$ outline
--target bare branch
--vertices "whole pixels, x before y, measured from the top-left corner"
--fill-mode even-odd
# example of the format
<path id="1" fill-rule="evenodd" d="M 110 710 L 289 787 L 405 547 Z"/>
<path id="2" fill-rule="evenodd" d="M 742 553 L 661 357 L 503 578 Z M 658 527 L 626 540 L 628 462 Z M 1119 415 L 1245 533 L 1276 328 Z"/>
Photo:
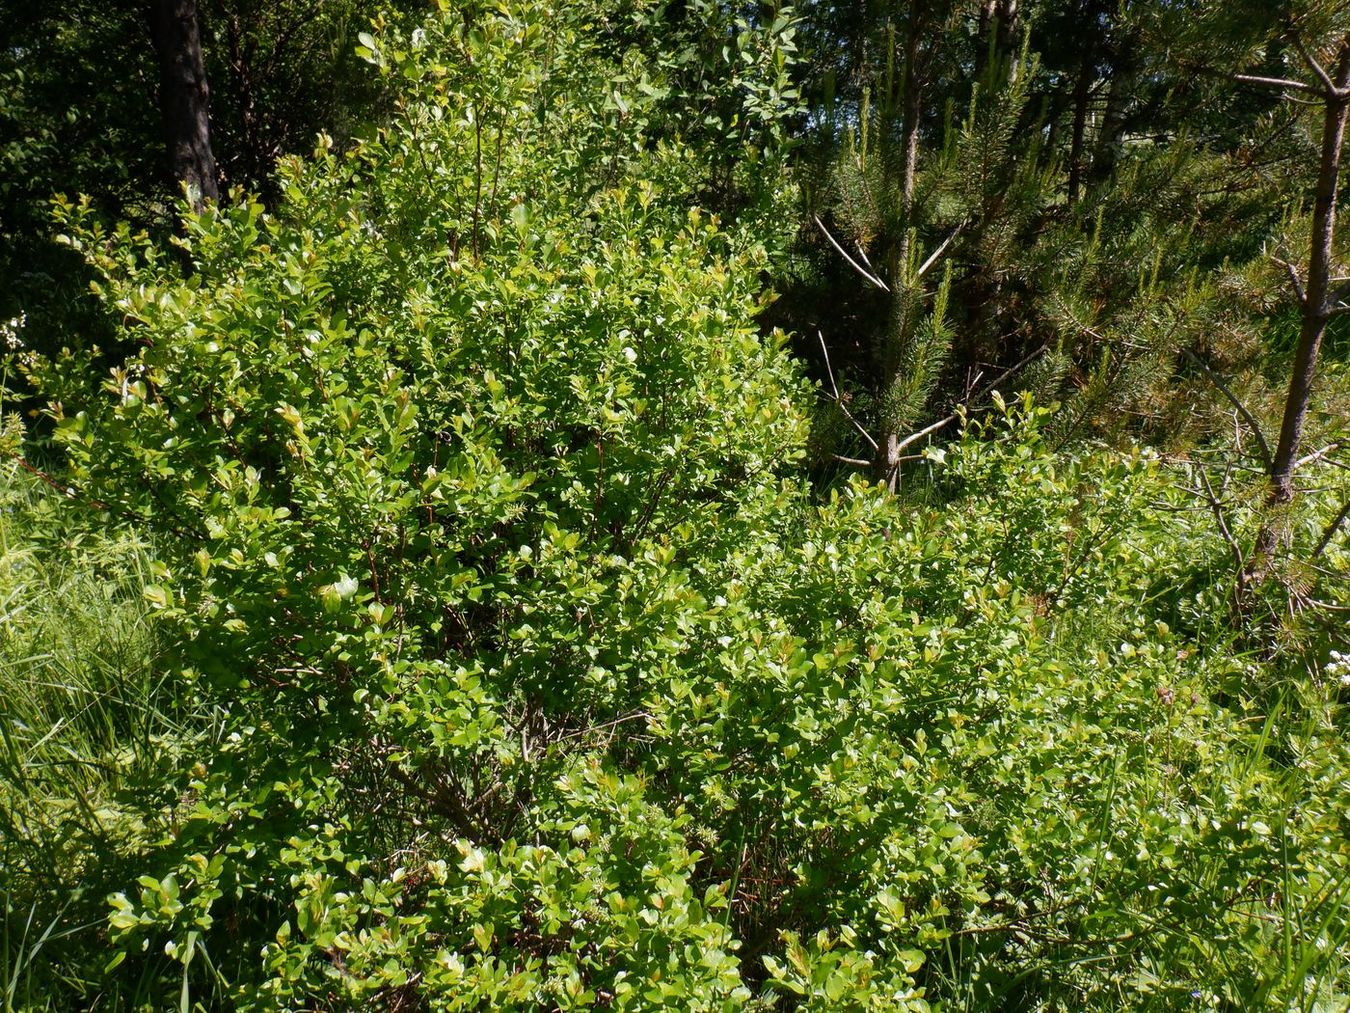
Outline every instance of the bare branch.
<path id="1" fill-rule="evenodd" d="M 1200 477 L 1203 481 L 1205 494 L 1211 510 L 1215 518 L 1222 536 L 1230 548 L 1235 560 L 1236 571 L 1239 575 L 1245 572 L 1245 561 L 1241 548 L 1232 534 L 1223 511 L 1222 503 L 1216 497 L 1205 468 L 1201 466 L 1198 470 Z"/>
<path id="2" fill-rule="evenodd" d="M 853 244 L 863 264 L 874 274 L 876 273 L 875 267 L 871 264 L 870 260 L 867 256 L 862 244 L 856 239 Z"/>
<path id="3" fill-rule="evenodd" d="M 905 438 L 896 445 L 896 452 L 902 450 L 934 432 L 957 420 L 961 414 L 961 409 L 974 398 L 967 398 L 957 409 L 944 418 Z M 1048 350 L 1049 345 L 1044 345 L 1004 371 L 981 390 L 977 396 L 981 396 L 992 391 L 1001 383 Z"/>
<path id="4" fill-rule="evenodd" d="M 1325 529 L 1319 542 L 1311 554 L 1311 558 L 1315 559 L 1321 556 L 1332 540 L 1340 526 L 1350 514 L 1350 501 L 1347 501 Z"/>
<path id="5" fill-rule="evenodd" d="M 1190 350 L 1182 346 L 1181 351 L 1191 362 L 1199 367 L 1210 381 L 1229 401 L 1239 413 L 1248 426 L 1256 440 L 1260 451 L 1262 462 L 1268 475 L 1273 471 L 1273 461 L 1269 445 L 1256 419 L 1214 371 Z"/>
<path id="6" fill-rule="evenodd" d="M 830 454 L 831 458 L 835 461 L 851 465 L 863 467 L 869 467 L 874 463 L 867 459 L 855 458 L 837 454 Z"/>
<path id="7" fill-rule="evenodd" d="M 1346 441 L 1336 441 L 1321 449 L 1311 454 L 1305 456 L 1296 461 L 1294 467 L 1299 468 L 1316 461 L 1337 450 L 1345 445 Z"/>
<path id="8" fill-rule="evenodd" d="M 838 391 L 828 353 L 828 349 L 822 332 L 818 328 L 818 335 L 822 348 L 833 394 L 833 400 L 844 415 L 853 425 L 874 450 L 878 450 L 878 445 L 875 440 L 858 421 L 848 409 Z"/>
<path id="9" fill-rule="evenodd" d="M 848 409 L 841 398 L 837 398 L 836 403 L 847 419 L 852 423 L 859 433 L 872 448 L 874 450 L 879 449 L 875 440 L 865 429 Z"/>
<path id="10" fill-rule="evenodd" d="M 833 399 L 839 401 L 840 397 L 835 380 L 828 352 L 828 348 L 822 333 L 818 327 L 817 333 L 821 345 L 825 363 L 827 370 L 827 375 L 830 381 Z"/>
<path id="11" fill-rule="evenodd" d="M 880 278 L 869 272 L 850 256 L 847 252 L 831 234 L 817 215 L 813 215 L 813 219 L 820 230 L 831 244 L 862 277 L 878 288 L 887 292 L 891 291 L 887 285 Z"/>
<path id="12" fill-rule="evenodd" d="M 1323 94 L 1322 90 L 1305 82 L 1295 80 L 1244 74 L 1231 74 L 1227 76 L 1232 80 L 1241 83 L 1273 87 L 1283 90 L 1291 90 L 1314 94 Z"/>
<path id="13" fill-rule="evenodd" d="M 901 450 L 944 427 L 960 417 L 960 411 L 954 411 L 949 415 L 906 437 L 898 443 L 896 449 Z"/>
<path id="14" fill-rule="evenodd" d="M 1297 300 L 1301 307 L 1306 304 L 1306 293 L 1296 267 L 1293 263 L 1272 255 L 1272 260 L 1285 268 L 1289 278 Z"/>
<path id="15" fill-rule="evenodd" d="M 965 223 L 961 222 L 952 232 L 934 251 L 919 268 L 916 274 L 916 280 L 922 278 L 927 271 L 937 260 L 961 231 Z"/>
<path id="16" fill-rule="evenodd" d="M 97 500 L 84 497 L 75 487 L 63 484 L 48 473 L 31 464 L 20 454 L 8 451 L 0 452 L 0 457 L 11 460 L 20 467 L 65 497 L 72 500 L 83 500 L 98 509 L 103 510 L 110 509 L 107 505 Z"/>

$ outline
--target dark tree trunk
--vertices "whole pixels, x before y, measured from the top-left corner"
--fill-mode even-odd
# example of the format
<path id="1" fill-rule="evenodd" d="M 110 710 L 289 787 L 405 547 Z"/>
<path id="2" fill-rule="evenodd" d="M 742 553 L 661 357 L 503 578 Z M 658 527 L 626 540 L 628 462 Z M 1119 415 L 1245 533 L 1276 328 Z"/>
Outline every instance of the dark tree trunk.
<path id="1" fill-rule="evenodd" d="M 1069 204 L 1075 203 L 1078 199 L 1084 172 L 1084 141 L 1089 102 L 1093 63 L 1089 55 L 1085 53 L 1075 85 L 1069 161 L 1069 173 L 1067 187 L 1067 199 Z"/>
<path id="2" fill-rule="evenodd" d="M 242 162 L 246 176 L 251 180 L 261 180 L 266 173 L 269 162 L 262 139 L 254 86 L 253 47 L 245 44 L 245 35 L 238 12 L 233 12 L 228 18 L 226 30 L 233 90 L 239 113 L 242 138 Z"/>
<path id="3" fill-rule="evenodd" d="M 1104 112 L 1091 163 L 1091 177 L 1095 185 L 1111 179 L 1121 153 L 1137 76 L 1134 64 L 1134 54 L 1127 49 L 1122 53 L 1121 46 L 1128 47 L 1131 43 L 1127 40 L 1116 47 L 1117 57 L 1114 61 Z"/>
<path id="4" fill-rule="evenodd" d="M 211 147 L 209 119 L 209 92 L 202 53 L 196 0 L 151 0 L 151 29 L 160 64 L 160 103 L 167 144 L 170 171 L 177 182 L 186 183 L 194 205 L 200 209 L 204 200 L 218 200 L 217 172 Z"/>
<path id="5" fill-rule="evenodd" d="M 1016 49 L 1019 14 L 1019 0 L 997 0 L 992 4 L 993 10 L 994 31 L 998 53 L 1005 58 L 1014 58 Z"/>
<path id="6" fill-rule="evenodd" d="M 1006 61 L 1009 74 L 1015 73 L 1015 48 L 1019 14 L 1019 0 L 982 0 L 977 37 L 985 43 L 976 50 L 975 76 L 978 81 L 983 78 L 991 54 L 997 59 Z"/>

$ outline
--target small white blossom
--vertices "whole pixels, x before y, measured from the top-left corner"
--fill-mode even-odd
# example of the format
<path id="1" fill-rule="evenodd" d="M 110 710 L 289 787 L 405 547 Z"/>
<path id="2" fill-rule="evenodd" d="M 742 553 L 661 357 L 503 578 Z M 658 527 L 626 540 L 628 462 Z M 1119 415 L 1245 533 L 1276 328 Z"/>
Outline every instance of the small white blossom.
<path id="1" fill-rule="evenodd" d="M 0 341 L 8 350 L 16 351 L 26 346 L 19 333 L 26 326 L 26 313 L 20 313 L 17 317 L 4 321 L 0 321 Z"/>
<path id="2" fill-rule="evenodd" d="M 1342 686 L 1350 687 L 1350 652 L 1331 650 L 1330 659 L 1325 668 L 1326 674 L 1332 678 L 1338 680 Z"/>

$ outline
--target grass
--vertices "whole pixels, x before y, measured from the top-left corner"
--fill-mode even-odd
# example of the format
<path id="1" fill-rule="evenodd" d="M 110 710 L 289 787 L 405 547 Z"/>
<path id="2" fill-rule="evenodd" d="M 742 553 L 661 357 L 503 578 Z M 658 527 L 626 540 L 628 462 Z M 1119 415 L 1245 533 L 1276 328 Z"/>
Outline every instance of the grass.
<path id="1" fill-rule="evenodd" d="M 147 557 L 145 545 L 129 532 L 83 535 L 64 526 L 54 494 L 9 464 L 0 466 L 0 926 L 0 994 L 3 1010 L 61 1008 L 60 994 L 88 994 L 107 959 L 102 940 L 107 892 L 134 874 L 129 864 L 144 846 L 141 813 L 160 771 L 178 763 L 197 723 L 191 701 L 178 698 L 169 675 L 156 666 L 155 639 L 141 595 Z"/>

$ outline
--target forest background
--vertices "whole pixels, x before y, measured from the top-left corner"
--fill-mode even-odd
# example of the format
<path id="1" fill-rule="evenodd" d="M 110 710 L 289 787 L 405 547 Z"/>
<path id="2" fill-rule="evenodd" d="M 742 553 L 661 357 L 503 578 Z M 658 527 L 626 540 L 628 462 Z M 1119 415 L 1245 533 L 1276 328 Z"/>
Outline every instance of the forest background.
<path id="1" fill-rule="evenodd" d="M 127 6 L 74 0 L 0 9 L 0 302 L 5 372 L 0 499 L 0 983 L 6 1009 L 1344 1009 L 1350 1000 L 1350 804 L 1346 728 L 1350 686 L 1350 276 L 1336 224 L 1350 85 L 1350 5 L 1330 1 L 902 0 L 860 4 L 163 0 Z"/>

